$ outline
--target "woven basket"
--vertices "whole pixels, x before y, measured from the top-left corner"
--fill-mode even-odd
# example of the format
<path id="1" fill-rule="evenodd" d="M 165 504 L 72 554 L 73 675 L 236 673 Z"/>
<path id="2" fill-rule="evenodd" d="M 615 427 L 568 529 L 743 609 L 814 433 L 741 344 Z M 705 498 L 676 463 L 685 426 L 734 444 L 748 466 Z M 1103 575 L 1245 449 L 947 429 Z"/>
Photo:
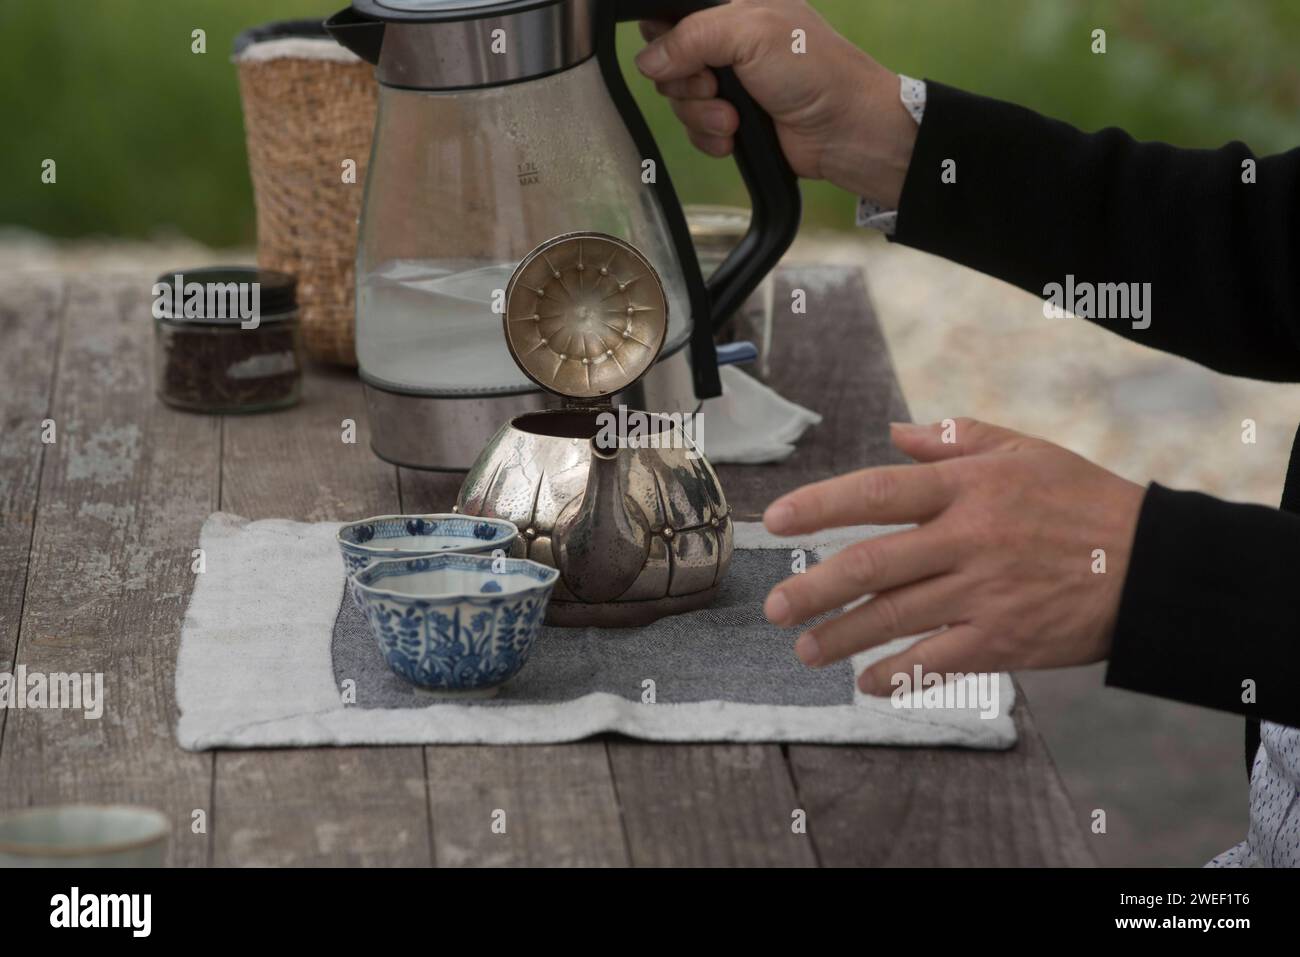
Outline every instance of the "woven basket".
<path id="1" fill-rule="evenodd" d="M 270 24 L 240 34 L 235 47 L 251 176 L 256 205 L 259 266 L 296 274 L 304 348 L 314 358 L 339 365 L 356 366 L 354 327 L 354 276 L 357 227 L 374 122 L 377 90 L 371 67 L 329 39 L 319 21 L 292 21 Z M 344 160 L 356 161 L 355 182 L 344 182 Z"/>

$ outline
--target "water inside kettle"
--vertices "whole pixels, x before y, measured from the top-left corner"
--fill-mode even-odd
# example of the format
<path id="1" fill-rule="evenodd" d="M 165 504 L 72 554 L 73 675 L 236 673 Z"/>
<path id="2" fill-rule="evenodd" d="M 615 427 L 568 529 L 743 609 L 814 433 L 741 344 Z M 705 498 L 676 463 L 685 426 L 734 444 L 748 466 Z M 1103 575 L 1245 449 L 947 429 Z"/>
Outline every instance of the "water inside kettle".
<path id="1" fill-rule="evenodd" d="M 368 376 L 410 390 L 434 392 L 495 391 L 532 387 L 503 344 L 501 317 L 491 309 L 494 291 L 505 289 L 516 263 L 488 263 L 480 260 L 390 260 L 361 278 L 359 314 L 366 326 L 358 336 L 359 359 Z"/>
<path id="2" fill-rule="evenodd" d="M 484 261 L 479 259 L 433 260 L 392 259 L 363 276 L 359 284 L 357 349 L 359 361 L 368 380 L 404 391 L 428 394 L 502 393 L 536 388 L 515 362 L 505 344 L 500 313 L 493 312 L 493 293 L 506 287 L 517 263 Z M 669 287 L 670 312 L 667 351 L 677 347 L 689 333 L 684 295 Z"/>

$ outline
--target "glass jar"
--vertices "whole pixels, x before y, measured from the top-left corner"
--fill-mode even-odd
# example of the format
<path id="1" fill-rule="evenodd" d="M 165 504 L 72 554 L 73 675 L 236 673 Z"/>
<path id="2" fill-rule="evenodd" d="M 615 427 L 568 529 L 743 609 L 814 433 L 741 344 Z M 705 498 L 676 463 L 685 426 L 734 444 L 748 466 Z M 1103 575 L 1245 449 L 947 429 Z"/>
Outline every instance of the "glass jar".
<path id="1" fill-rule="evenodd" d="M 184 410 L 209 413 L 235 413 L 265 411 L 292 406 L 300 399 L 302 364 L 295 277 L 283 273 L 249 267 L 218 267 L 166 273 L 153 286 L 153 314 L 155 318 L 155 375 L 157 395 L 168 405 Z"/>
<path id="2" fill-rule="evenodd" d="M 748 230 L 752 212 L 743 208 L 718 205 L 686 205 L 685 211 L 692 240 L 703 276 L 707 279 L 722 263 Z M 715 337 L 720 344 L 739 340 L 752 342 L 758 350 L 758 359 L 752 364 L 740 367 L 760 379 L 766 379 L 770 374 L 774 285 L 773 274 L 769 273 L 762 282 L 741 305 L 737 313 L 728 319 Z"/>

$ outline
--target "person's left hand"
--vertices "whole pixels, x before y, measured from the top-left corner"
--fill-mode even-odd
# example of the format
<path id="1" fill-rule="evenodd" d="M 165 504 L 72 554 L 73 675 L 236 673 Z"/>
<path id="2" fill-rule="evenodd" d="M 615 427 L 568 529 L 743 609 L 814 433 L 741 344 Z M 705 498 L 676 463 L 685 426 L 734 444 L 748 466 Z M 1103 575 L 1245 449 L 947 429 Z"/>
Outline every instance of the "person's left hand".
<path id="1" fill-rule="evenodd" d="M 966 673 L 1085 664 L 1107 658 L 1144 489 L 1054 444 L 974 420 L 957 419 L 946 434 L 944 425 L 892 425 L 893 444 L 922 464 L 871 468 L 800 488 L 772 502 L 763 518 L 769 531 L 786 537 L 845 525 L 917 523 L 917 527 L 860 542 L 776 586 L 766 600 L 764 611 L 773 624 L 793 626 L 872 593 L 875 597 L 801 634 L 794 649 L 805 665 L 823 666 L 896 638 L 945 628 L 865 670 L 858 683 L 865 693 L 889 695 L 892 676 L 921 665 L 924 673 Z"/>

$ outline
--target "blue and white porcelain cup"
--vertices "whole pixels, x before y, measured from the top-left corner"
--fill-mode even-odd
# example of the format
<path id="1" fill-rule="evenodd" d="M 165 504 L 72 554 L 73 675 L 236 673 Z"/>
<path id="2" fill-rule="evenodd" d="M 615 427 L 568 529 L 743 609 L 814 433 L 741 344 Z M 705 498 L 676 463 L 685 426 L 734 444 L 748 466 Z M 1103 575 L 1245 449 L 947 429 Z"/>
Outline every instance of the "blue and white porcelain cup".
<path id="1" fill-rule="evenodd" d="M 378 516 L 344 524 L 337 532 L 336 538 L 345 563 L 347 574 L 351 575 L 377 561 L 446 553 L 489 554 L 499 549 L 508 554 L 518 535 L 518 527 L 506 520 L 448 513 L 438 514 Z"/>
<path id="2" fill-rule="evenodd" d="M 542 627 L 547 604 L 559 575 L 558 570 L 527 559 L 458 554 L 440 554 L 377 562 L 351 576 L 348 586 L 390 668 L 403 679 L 432 691 L 490 693 L 518 673 L 525 664 Z"/>

